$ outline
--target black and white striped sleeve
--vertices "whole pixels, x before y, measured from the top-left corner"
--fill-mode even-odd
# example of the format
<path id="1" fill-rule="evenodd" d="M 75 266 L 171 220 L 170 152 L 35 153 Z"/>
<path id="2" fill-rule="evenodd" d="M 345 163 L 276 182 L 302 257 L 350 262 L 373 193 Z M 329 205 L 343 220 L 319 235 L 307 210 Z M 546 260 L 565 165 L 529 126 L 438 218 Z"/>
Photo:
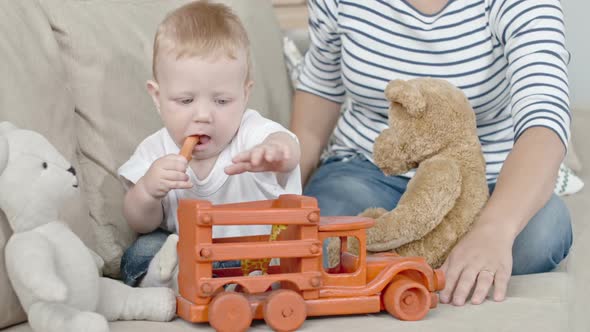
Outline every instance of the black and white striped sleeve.
<path id="1" fill-rule="evenodd" d="M 490 24 L 493 34 L 504 45 L 504 55 L 508 62 L 507 76 L 510 81 L 511 107 L 516 141 L 526 129 L 539 126 L 551 129 L 558 135 L 566 148 L 570 132 L 571 115 L 569 105 L 569 93 L 567 67 L 570 57 L 565 45 L 564 21 L 560 0 L 542 0 L 528 1 L 506 0 L 492 0 L 490 11 Z"/>
<path id="2" fill-rule="evenodd" d="M 345 89 L 342 82 L 341 73 L 341 41 L 338 29 L 338 0 L 308 0 L 310 40 L 311 39 L 310 47 L 305 56 L 301 73 L 298 80 L 297 89 L 305 91 L 338 103 L 343 103 L 345 96 Z"/>

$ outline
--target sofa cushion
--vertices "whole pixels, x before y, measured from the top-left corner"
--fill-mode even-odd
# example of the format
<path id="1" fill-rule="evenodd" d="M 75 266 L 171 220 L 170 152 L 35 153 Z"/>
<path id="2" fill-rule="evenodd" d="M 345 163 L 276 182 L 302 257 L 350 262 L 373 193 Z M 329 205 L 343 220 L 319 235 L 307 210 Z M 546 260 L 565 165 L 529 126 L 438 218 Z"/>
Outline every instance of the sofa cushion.
<path id="1" fill-rule="evenodd" d="M 590 217 L 588 213 L 588 202 L 590 202 L 590 191 L 588 185 L 590 182 L 590 172 L 588 167 L 581 170 L 578 175 L 586 185 L 579 193 L 566 197 L 565 201 L 569 207 L 574 229 L 574 244 L 578 239 L 577 237 L 588 229 L 588 225 L 590 225 Z M 590 108 L 586 109 L 581 109 L 574 113 L 574 121 L 572 122 L 573 142 L 576 146 L 581 148 L 578 150 L 580 160 L 583 165 L 590 163 L 590 149 L 587 142 L 590 140 L 590 131 L 587 129 L 590 128 Z"/>
<path id="2" fill-rule="evenodd" d="M 21 0 L 19 1 L 0 1 L 0 30 L 2 34 L 0 41 L 0 58 L 2 77 L 0 81 L 0 121 L 10 121 L 20 127 L 38 131 L 50 140 L 61 153 L 77 167 L 76 158 L 77 142 L 74 133 L 74 103 L 67 86 L 65 70 L 61 62 L 59 49 L 43 11 L 36 0 Z M 0 328 L 25 320 L 25 316 L 15 295 L 10 286 L 5 269 L 4 254 L 5 243 L 12 233 L 3 213 L 0 213 Z M 88 209 L 83 198 L 79 197 L 62 209 L 61 216 L 70 226 L 90 247 L 94 247 Z"/>
<path id="3" fill-rule="evenodd" d="M 151 76 L 151 62 L 153 39 L 156 27 L 166 13 L 187 1 L 183 0 L 76 1 L 72 0 L 39 0 L 46 11 L 62 52 L 65 65 L 70 78 L 77 112 L 77 135 L 81 151 L 80 161 L 92 218 L 97 227 L 98 252 L 105 261 L 105 274 L 116 277 L 119 273 L 120 258 L 124 249 L 134 240 L 135 235 L 127 225 L 122 215 L 123 188 L 116 174 L 116 169 L 127 160 L 139 142 L 163 125 L 145 89 L 146 82 Z M 264 0 L 249 1 L 227 0 L 241 18 L 251 38 L 255 84 L 249 106 L 274 119 L 285 124 L 289 117 L 291 93 L 282 54 L 280 33 L 269 2 Z"/>
<path id="4" fill-rule="evenodd" d="M 571 331 L 567 328 L 568 322 L 567 302 L 565 297 L 567 280 L 566 274 L 553 272 L 512 278 L 508 291 L 509 297 L 503 302 L 487 301 L 480 305 L 467 304 L 462 307 L 439 304 L 437 308 L 431 310 L 423 320 L 406 322 L 395 319 L 386 312 L 375 314 L 308 318 L 300 329 L 303 331 L 318 331 L 325 332 L 356 331 L 387 332 L 391 331 L 418 332 L 463 332 L 534 331 L 538 332 Z M 164 323 L 139 321 L 115 322 L 110 324 L 111 332 L 153 332 L 164 331 L 168 332 L 211 331 L 209 325 L 205 323 L 192 324 L 178 318 L 172 322 Z M 263 321 L 254 321 L 252 331 L 270 330 Z M 22 324 L 5 332 L 31 332 L 30 326 Z"/>

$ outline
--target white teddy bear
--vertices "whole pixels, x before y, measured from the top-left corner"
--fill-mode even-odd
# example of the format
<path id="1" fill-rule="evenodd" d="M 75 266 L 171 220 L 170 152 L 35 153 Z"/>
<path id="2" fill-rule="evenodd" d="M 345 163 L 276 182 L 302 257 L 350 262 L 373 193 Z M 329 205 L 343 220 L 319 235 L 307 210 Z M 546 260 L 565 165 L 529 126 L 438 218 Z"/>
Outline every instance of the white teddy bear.
<path id="1" fill-rule="evenodd" d="M 140 320 L 169 321 L 174 317 L 176 300 L 172 290 L 165 288 L 131 288 L 116 280 L 100 277 L 102 259 L 88 248 L 69 228 L 66 224 L 58 220 L 58 209 L 78 193 L 78 183 L 74 169 L 56 149 L 41 135 L 32 131 L 19 129 L 7 122 L 1 122 L 0 127 L 0 207 L 4 212 L 14 233 L 7 243 L 5 250 L 7 272 L 16 293 L 28 317 L 31 328 L 38 332 L 58 332 L 109 331 L 107 320 Z"/>

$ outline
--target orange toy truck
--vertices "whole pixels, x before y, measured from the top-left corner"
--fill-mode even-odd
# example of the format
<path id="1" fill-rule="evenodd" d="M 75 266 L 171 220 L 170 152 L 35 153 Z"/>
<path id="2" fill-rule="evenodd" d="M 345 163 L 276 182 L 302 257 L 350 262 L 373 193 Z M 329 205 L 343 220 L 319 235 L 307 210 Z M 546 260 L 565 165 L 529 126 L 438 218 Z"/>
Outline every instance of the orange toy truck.
<path id="1" fill-rule="evenodd" d="M 179 239 L 178 248 L 179 270 L 179 295 L 177 299 L 177 314 L 189 322 L 207 322 L 218 331 L 245 331 L 254 319 L 264 319 L 271 328 L 278 331 L 293 331 L 300 327 L 308 316 L 342 315 L 376 313 L 386 309 L 391 315 L 403 320 L 420 320 L 438 303 L 437 291 L 444 287 L 444 277 L 441 270 L 434 270 L 420 257 L 401 257 L 390 252 L 367 256 L 365 230 L 375 224 L 373 219 L 358 217 L 321 217 L 315 198 L 297 195 L 282 195 L 277 199 L 234 204 L 212 205 L 209 201 L 193 200 L 181 200 L 179 204 Z M 270 241 L 268 236 L 212 239 L 213 225 L 286 225 L 275 241 Z M 279 258 L 279 264 L 267 266 L 267 274 L 256 276 L 245 276 L 241 268 L 212 269 L 214 261 Z M 340 261 L 337 266 L 325 270 L 322 266 L 322 242 L 331 237 L 341 238 Z M 348 237 L 357 237 L 359 245 L 359 256 L 346 251 Z M 224 286 L 236 283 L 243 291 L 225 291 Z"/>

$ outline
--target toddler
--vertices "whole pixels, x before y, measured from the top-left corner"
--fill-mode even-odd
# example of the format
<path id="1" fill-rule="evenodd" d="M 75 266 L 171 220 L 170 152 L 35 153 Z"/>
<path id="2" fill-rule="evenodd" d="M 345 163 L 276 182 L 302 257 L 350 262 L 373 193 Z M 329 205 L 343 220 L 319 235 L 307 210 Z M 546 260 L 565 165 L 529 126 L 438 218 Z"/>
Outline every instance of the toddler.
<path id="1" fill-rule="evenodd" d="M 122 276 L 125 284 L 145 287 L 162 286 L 176 288 L 177 207 L 179 199 L 204 199 L 216 204 L 273 199 L 284 193 L 301 194 L 299 163 L 300 151 L 296 136 L 280 125 L 263 117 L 258 112 L 245 108 L 253 85 L 250 73 L 249 41 L 245 30 L 237 16 L 225 5 L 199 1 L 190 3 L 170 13 L 159 26 L 155 37 L 153 59 L 153 80 L 147 81 L 147 88 L 165 126 L 141 142 L 129 160 L 117 170 L 128 187 L 124 200 L 124 215 L 130 227 L 135 231 L 143 234 L 123 255 L 121 265 Z M 213 238 L 268 234 L 270 226 L 213 226 Z M 198 136 L 199 142 L 193 150 L 190 162 L 178 154 L 187 136 Z M 223 264 L 219 261 L 215 267 L 229 267 Z M 239 262 L 225 262 L 237 266 Z"/>

